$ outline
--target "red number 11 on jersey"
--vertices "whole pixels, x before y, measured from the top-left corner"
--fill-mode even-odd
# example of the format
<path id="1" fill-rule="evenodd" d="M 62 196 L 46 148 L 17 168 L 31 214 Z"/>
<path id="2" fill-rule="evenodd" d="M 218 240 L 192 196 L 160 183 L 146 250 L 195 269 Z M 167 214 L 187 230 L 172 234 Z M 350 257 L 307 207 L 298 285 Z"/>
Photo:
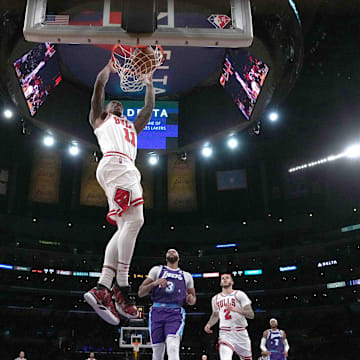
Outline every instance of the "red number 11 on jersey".
<path id="1" fill-rule="evenodd" d="M 126 128 L 124 128 L 125 134 L 125 138 L 127 142 L 131 143 L 134 147 L 136 146 L 135 141 L 135 134 L 134 132 L 130 132 L 129 134 L 129 130 Z M 131 134 L 131 138 L 130 140 L 130 136 Z"/>

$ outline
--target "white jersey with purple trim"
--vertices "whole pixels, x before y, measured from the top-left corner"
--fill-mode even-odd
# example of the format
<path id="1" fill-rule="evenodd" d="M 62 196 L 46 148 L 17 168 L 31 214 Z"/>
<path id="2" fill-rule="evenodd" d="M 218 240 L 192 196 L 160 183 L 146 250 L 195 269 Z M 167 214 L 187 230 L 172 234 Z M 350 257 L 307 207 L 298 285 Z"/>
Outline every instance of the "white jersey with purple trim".
<path id="1" fill-rule="evenodd" d="M 120 117 L 110 113 L 109 112 L 105 119 L 94 131 L 98 141 L 99 145 L 104 156 L 111 156 L 115 155 L 124 156 L 133 161 L 135 161 L 137 153 L 137 133 L 134 124 L 124 116 Z"/>
<path id="2" fill-rule="evenodd" d="M 212 298 L 212 311 L 219 313 L 220 326 L 220 330 L 228 331 L 247 328 L 248 324 L 245 316 L 239 313 L 227 310 L 225 306 L 227 305 L 231 305 L 241 309 L 247 305 L 251 304 L 251 301 L 246 294 L 242 291 L 238 290 L 234 290 L 233 292 L 227 295 L 220 293 L 216 295 Z"/>

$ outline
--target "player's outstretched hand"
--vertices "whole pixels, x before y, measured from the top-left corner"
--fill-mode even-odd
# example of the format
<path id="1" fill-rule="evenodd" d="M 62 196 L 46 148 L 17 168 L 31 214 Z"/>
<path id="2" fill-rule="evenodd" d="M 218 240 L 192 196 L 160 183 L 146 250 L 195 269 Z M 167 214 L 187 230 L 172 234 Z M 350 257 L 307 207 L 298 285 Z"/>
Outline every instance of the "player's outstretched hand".
<path id="1" fill-rule="evenodd" d="M 159 286 L 161 288 L 165 288 L 167 284 L 167 280 L 165 278 L 161 278 L 157 280 L 156 279 L 155 286 Z"/>
<path id="2" fill-rule="evenodd" d="M 115 69 L 113 60 L 111 57 L 107 65 L 107 66 L 112 73 L 116 73 L 116 69 Z"/>
<path id="3" fill-rule="evenodd" d="M 210 329 L 212 328 L 208 325 L 210 324 L 206 324 L 205 328 L 204 326 L 204 330 L 207 334 L 211 334 L 214 332 Z"/>
<path id="4" fill-rule="evenodd" d="M 269 356 L 271 355 L 271 352 L 267 350 L 268 351 L 262 352 L 262 355 Z"/>
<path id="5" fill-rule="evenodd" d="M 226 310 L 234 312 L 239 312 L 237 308 L 235 306 L 229 305 L 225 305 Z"/>

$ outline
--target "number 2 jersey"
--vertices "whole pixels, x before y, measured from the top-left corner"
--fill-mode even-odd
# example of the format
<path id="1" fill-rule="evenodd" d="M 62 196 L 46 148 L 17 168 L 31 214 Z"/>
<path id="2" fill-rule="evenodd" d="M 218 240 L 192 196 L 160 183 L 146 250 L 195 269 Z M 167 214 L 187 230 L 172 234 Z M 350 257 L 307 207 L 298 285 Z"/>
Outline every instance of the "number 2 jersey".
<path id="1" fill-rule="evenodd" d="M 242 328 L 246 328 L 248 325 L 247 321 L 244 315 L 233 311 L 228 311 L 226 308 L 227 305 L 231 305 L 241 309 L 247 305 L 251 305 L 251 301 L 246 294 L 242 291 L 238 290 L 234 290 L 233 292 L 227 295 L 220 293 L 216 295 L 212 298 L 212 312 L 219 312 L 219 318 L 220 322 L 219 327 L 221 331 L 238 331 Z"/>
<path id="2" fill-rule="evenodd" d="M 137 133 L 134 124 L 124 116 L 120 117 L 110 113 L 109 112 L 104 121 L 94 131 L 98 141 L 101 150 L 104 156 L 119 155 L 127 158 L 134 162 L 137 154 Z"/>

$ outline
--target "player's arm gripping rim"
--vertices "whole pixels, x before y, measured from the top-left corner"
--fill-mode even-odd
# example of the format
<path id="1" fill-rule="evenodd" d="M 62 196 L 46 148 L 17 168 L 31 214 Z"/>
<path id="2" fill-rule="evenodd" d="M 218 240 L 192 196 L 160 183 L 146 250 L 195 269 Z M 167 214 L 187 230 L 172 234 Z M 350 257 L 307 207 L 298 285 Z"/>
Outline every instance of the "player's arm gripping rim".
<path id="1" fill-rule="evenodd" d="M 149 294 L 154 287 L 158 286 L 161 288 L 162 288 L 166 287 L 167 281 L 165 278 L 160 278 L 155 281 L 152 279 L 148 277 L 149 278 L 146 278 L 140 286 L 138 290 L 138 295 L 139 297 L 143 297 Z"/>
<path id="2" fill-rule="evenodd" d="M 226 308 L 227 310 L 239 313 L 243 315 L 247 318 L 250 319 L 254 319 L 255 316 L 252 308 L 250 304 L 248 304 L 241 309 L 241 308 L 230 305 L 227 305 Z"/>
<path id="3" fill-rule="evenodd" d="M 107 64 L 98 74 L 96 79 L 92 96 L 91 101 L 91 108 L 89 116 L 89 121 L 94 130 L 104 119 L 106 115 L 104 111 L 105 87 L 109 79 L 110 73 L 115 72 L 115 71 L 112 65 L 111 59 Z"/>
<path id="4" fill-rule="evenodd" d="M 260 347 L 261 350 L 263 354 L 267 355 L 265 356 L 271 355 L 271 353 L 266 347 L 266 341 L 268 337 L 268 330 L 266 330 L 263 332 L 263 336 L 261 340 Z"/>
<path id="5" fill-rule="evenodd" d="M 207 324 L 205 325 L 204 330 L 205 332 L 209 334 L 213 333 L 213 330 L 212 332 L 211 327 L 215 325 L 218 322 L 219 318 L 219 312 L 212 312 L 212 313 L 209 319 Z"/>
<path id="6" fill-rule="evenodd" d="M 145 128 L 151 118 L 152 112 L 155 105 L 155 92 L 153 84 L 152 76 L 151 76 L 145 81 L 146 87 L 145 102 L 144 106 L 139 113 L 134 121 L 134 126 L 138 135 L 139 135 L 141 131 Z"/>

